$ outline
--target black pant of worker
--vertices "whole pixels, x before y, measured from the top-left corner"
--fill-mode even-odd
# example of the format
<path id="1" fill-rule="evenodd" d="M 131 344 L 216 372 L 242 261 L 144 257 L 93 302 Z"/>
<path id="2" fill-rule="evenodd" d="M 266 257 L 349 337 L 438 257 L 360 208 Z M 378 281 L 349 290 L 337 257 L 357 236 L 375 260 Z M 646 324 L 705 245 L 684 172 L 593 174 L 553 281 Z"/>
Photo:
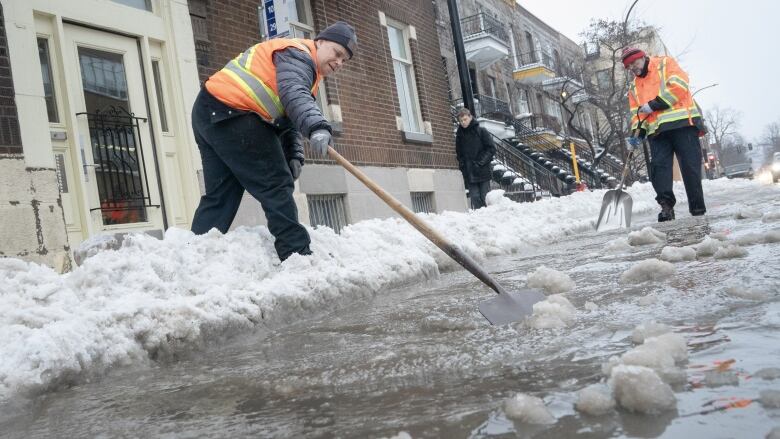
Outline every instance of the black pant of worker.
<path id="1" fill-rule="evenodd" d="M 468 187 L 469 191 L 469 198 L 471 203 L 472 209 L 478 209 L 482 207 L 486 207 L 486 196 L 490 189 L 490 181 L 485 181 L 483 182 L 469 183 Z"/>
<path id="2" fill-rule="evenodd" d="M 275 238 L 274 244 L 279 258 L 283 261 L 293 253 L 310 254 L 310 238 L 305 228 L 299 223 L 297 210 L 293 197 L 294 183 L 277 130 L 254 113 L 235 110 L 225 105 L 203 89 L 196 100 L 192 113 L 193 130 L 201 155 L 205 185 L 205 192 L 194 215 L 192 230 L 195 234 L 204 234 L 214 227 L 226 234 L 235 217 L 245 190 L 260 202 L 265 214 L 269 230 Z"/>
<path id="3" fill-rule="evenodd" d="M 671 207 L 675 206 L 676 200 L 673 191 L 673 154 L 677 156 L 678 161 L 689 204 L 689 210 L 692 215 L 703 215 L 706 211 L 701 180 L 702 155 L 698 137 L 698 129 L 694 127 L 684 127 L 663 132 L 650 138 L 651 154 L 651 179 L 653 187 L 657 195 L 656 200 L 661 205 L 667 204 Z"/>

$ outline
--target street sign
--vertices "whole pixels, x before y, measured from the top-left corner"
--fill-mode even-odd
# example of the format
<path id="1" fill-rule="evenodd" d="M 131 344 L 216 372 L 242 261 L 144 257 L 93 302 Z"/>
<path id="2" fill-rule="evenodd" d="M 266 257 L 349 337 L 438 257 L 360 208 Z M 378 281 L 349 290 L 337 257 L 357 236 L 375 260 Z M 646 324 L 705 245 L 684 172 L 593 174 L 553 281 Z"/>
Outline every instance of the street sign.
<path id="1" fill-rule="evenodd" d="M 265 0 L 262 7 L 263 11 L 262 15 L 264 31 L 262 37 L 267 38 L 276 38 L 289 36 L 290 32 L 290 23 L 291 15 L 295 13 L 295 0 Z"/>

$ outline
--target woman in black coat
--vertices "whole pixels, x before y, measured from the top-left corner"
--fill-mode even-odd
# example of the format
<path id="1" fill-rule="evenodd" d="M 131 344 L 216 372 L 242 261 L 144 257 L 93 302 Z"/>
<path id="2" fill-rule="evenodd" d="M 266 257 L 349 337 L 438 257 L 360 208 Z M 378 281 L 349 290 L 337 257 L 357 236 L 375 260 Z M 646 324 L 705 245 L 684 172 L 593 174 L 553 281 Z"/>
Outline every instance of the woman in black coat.
<path id="1" fill-rule="evenodd" d="M 475 120 L 468 109 L 462 108 L 458 114 L 459 125 L 456 135 L 456 151 L 459 167 L 463 175 L 464 181 L 469 192 L 472 208 L 477 209 L 486 206 L 485 197 L 490 188 L 491 172 L 491 162 L 495 153 L 495 147 L 490 133 Z"/>

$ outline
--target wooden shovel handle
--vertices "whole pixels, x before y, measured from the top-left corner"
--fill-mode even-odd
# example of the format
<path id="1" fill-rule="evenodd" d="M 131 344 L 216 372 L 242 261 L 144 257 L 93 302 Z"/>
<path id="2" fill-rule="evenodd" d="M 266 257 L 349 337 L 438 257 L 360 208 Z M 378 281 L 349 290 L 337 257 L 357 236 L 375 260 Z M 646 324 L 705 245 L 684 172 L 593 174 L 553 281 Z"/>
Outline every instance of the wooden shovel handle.
<path id="1" fill-rule="evenodd" d="M 341 155 L 329 145 L 328 153 L 332 159 L 336 161 L 372 191 L 396 212 L 434 244 L 489 287 L 499 294 L 505 293 L 502 287 L 480 266 L 470 256 L 451 244 L 445 237 L 432 228 L 405 206 L 387 192 Z"/>

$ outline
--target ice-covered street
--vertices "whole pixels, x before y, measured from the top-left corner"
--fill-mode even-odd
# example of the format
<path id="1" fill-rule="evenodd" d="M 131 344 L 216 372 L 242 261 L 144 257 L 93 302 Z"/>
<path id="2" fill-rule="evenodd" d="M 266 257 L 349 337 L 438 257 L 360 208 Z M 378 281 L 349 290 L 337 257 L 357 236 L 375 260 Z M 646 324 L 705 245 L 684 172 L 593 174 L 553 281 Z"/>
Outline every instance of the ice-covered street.
<path id="1" fill-rule="evenodd" d="M 510 291 L 533 285 L 549 296 L 523 324 L 491 327 L 477 311 L 478 302 L 494 294 L 399 219 L 375 220 L 351 225 L 338 236 L 327 228 L 312 231 L 314 257 L 295 256 L 280 264 L 266 228 L 200 236 L 171 229 L 163 241 L 140 237 L 127 240 L 121 249 L 99 252 L 68 275 L 12 259 L 0 259 L 0 436 L 15 438 L 62 437 L 519 437 L 527 438 L 601 437 L 722 437 L 747 438 L 780 437 L 780 186 L 745 180 L 704 181 L 709 214 L 692 219 L 684 202 L 678 203 L 676 222 L 655 223 L 656 205 L 649 184 L 628 189 L 634 200 L 633 230 L 592 231 L 604 191 L 521 205 L 494 196 L 493 205 L 475 212 L 426 216 L 426 220 L 482 263 Z M 679 200 L 685 200 L 682 186 L 675 188 Z"/>

